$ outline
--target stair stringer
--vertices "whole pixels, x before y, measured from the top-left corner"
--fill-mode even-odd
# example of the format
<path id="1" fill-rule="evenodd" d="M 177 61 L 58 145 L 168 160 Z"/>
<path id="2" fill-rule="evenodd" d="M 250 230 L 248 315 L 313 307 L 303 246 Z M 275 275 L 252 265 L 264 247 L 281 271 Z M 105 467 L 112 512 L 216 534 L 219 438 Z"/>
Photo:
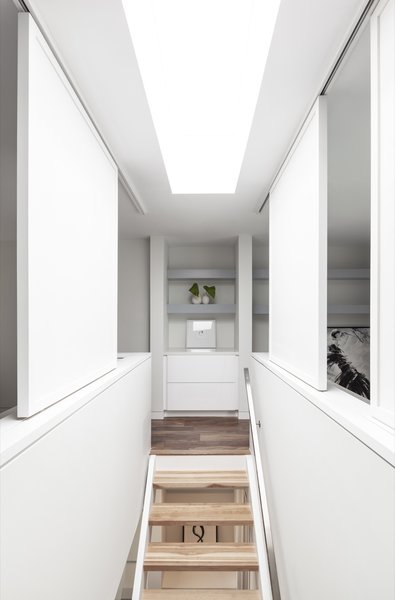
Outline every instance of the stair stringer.
<path id="1" fill-rule="evenodd" d="M 259 490 L 256 474 L 256 469 L 253 456 L 246 456 L 246 462 L 250 487 L 249 490 L 251 507 L 253 518 L 253 530 L 254 534 L 259 566 L 258 575 L 259 587 L 262 597 L 266 600 L 273 600 L 271 581 L 266 543 Z"/>
<path id="2" fill-rule="evenodd" d="M 142 592 L 144 588 L 144 580 L 145 576 L 144 571 L 144 559 L 150 536 L 149 516 L 154 497 L 153 481 L 155 472 L 155 464 L 156 456 L 152 454 L 149 459 L 146 484 L 141 524 L 141 529 L 136 564 L 132 600 L 141 600 Z"/>

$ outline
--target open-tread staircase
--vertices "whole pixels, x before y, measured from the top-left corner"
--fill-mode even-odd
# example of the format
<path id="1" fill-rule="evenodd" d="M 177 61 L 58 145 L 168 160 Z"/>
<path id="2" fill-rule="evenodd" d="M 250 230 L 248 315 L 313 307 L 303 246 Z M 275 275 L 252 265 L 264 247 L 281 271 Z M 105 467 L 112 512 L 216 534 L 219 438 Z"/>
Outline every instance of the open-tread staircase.
<path id="1" fill-rule="evenodd" d="M 146 541 L 142 566 L 145 584 L 139 596 L 133 596 L 134 600 L 201 600 L 259 600 L 263 597 L 258 589 L 235 589 L 256 586 L 259 579 L 250 575 L 259 571 L 258 555 L 255 543 L 251 543 L 254 521 L 249 499 L 249 480 L 247 469 L 231 470 L 208 470 L 162 469 L 157 468 L 152 477 L 152 500 L 146 519 L 149 530 Z M 194 526 L 200 528 L 224 526 L 227 536 L 234 540 L 214 542 L 167 541 L 167 528 L 173 531 L 181 531 L 181 527 Z M 171 572 L 185 572 L 182 581 L 177 583 L 185 588 L 169 587 L 168 582 Z M 201 581 L 196 585 L 196 578 L 190 582 L 188 578 L 192 572 L 200 572 Z M 186 495 L 189 500 L 196 491 L 197 502 L 177 502 Z M 223 579 L 225 573 L 230 573 L 233 588 L 228 589 L 229 578 L 224 586 Z M 161 576 L 153 580 L 149 577 L 156 571 Z M 223 497 L 224 501 L 210 501 L 211 494 L 216 499 Z M 161 580 L 163 589 L 148 589 L 152 587 L 157 588 Z M 211 579 L 206 583 L 207 574 L 211 572 Z M 192 584 L 188 588 L 185 581 Z M 210 588 L 214 578 L 215 584 Z"/>

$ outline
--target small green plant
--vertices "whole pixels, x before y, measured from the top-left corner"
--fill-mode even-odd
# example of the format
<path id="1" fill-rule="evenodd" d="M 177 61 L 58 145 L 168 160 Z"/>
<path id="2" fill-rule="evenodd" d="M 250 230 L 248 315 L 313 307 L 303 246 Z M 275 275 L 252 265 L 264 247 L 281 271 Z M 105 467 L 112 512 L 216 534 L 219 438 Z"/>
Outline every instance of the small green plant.
<path id="1" fill-rule="evenodd" d="M 215 299 L 216 292 L 216 288 L 217 287 L 213 286 L 204 285 L 203 288 L 206 292 L 209 297 L 213 300 Z"/>
<path id="2" fill-rule="evenodd" d="M 188 291 L 194 296 L 198 298 L 200 296 L 199 287 L 197 283 L 198 282 L 194 282 L 191 287 Z"/>

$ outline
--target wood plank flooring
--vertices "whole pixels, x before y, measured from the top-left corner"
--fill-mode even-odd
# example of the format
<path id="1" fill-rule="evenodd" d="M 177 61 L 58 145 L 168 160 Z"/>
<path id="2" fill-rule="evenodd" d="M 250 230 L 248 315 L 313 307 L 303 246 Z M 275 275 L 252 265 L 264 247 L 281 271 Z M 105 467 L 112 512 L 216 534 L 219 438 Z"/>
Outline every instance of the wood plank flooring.
<path id="1" fill-rule="evenodd" d="M 163 419 L 151 421 L 151 454 L 164 455 L 208 455 L 249 454 L 249 421 L 230 417 L 170 417 Z"/>

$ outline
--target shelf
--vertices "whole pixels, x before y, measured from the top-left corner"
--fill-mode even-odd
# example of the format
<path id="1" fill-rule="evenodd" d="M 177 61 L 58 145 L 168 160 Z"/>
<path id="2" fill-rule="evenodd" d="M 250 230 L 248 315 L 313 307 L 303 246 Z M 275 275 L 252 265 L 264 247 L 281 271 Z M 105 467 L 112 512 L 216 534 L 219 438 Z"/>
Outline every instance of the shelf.
<path id="1" fill-rule="evenodd" d="M 370 311 L 370 305 L 362 305 L 340 304 L 333 304 L 328 306 L 328 314 L 365 314 L 369 315 Z M 269 315 L 269 307 L 266 305 L 257 304 L 253 306 L 253 315 Z"/>
<path id="2" fill-rule="evenodd" d="M 370 305 L 362 305 L 336 304 L 328 305 L 328 314 L 365 314 L 369 315 L 370 311 Z"/>
<path id="3" fill-rule="evenodd" d="M 206 305 L 202 304 L 195 305 L 191 304 L 167 304 L 167 310 L 168 314 L 187 314 L 194 315 L 198 314 L 203 315 L 226 314 L 235 314 L 236 310 L 236 304 L 210 304 Z"/>
<path id="4" fill-rule="evenodd" d="M 364 268 L 358 269 L 328 269 L 328 279 L 335 280 L 335 279 L 342 280 L 348 279 L 355 280 L 370 280 L 370 269 Z"/>
<path id="5" fill-rule="evenodd" d="M 235 279 L 235 269 L 169 269 L 167 274 L 169 280 L 200 280 L 198 279 L 211 280 L 224 279 L 230 280 Z"/>
<path id="6" fill-rule="evenodd" d="M 164 356 L 179 355 L 194 356 L 199 355 L 207 356 L 216 355 L 225 355 L 238 356 L 238 350 L 231 348 L 202 349 L 187 349 L 184 347 L 182 348 L 170 348 L 164 352 Z"/>
<path id="7" fill-rule="evenodd" d="M 256 304 L 253 307 L 253 314 L 256 315 L 268 315 L 269 313 L 269 309 L 268 305 Z"/>
<path id="8" fill-rule="evenodd" d="M 349 268 L 351 269 L 328 269 L 328 279 L 333 280 L 370 280 L 370 269 L 364 268 L 355 269 Z M 253 269 L 253 280 L 264 280 L 269 279 L 269 269 Z"/>

